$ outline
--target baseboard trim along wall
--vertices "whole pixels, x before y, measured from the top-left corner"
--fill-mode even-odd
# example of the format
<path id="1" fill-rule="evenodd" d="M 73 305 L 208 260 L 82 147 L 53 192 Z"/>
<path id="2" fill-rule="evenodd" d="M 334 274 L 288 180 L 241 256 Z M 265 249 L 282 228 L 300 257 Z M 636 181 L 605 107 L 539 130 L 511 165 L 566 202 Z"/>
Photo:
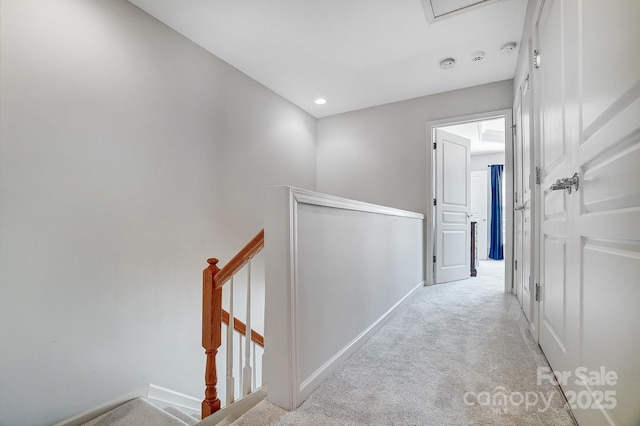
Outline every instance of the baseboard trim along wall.
<path id="1" fill-rule="evenodd" d="M 143 387 L 127 393 L 87 410 L 55 424 L 54 426 L 78 426 L 107 412 L 131 400 L 142 397 L 146 397 L 148 391 L 148 387 Z"/>
<path id="2" fill-rule="evenodd" d="M 122 395 L 115 398 L 60 422 L 53 426 L 78 426 L 136 398 L 145 398 L 150 402 L 160 408 L 165 408 L 169 406 L 173 406 L 181 409 L 186 412 L 200 413 L 200 400 L 194 397 L 153 384 L 148 385 Z"/>
<path id="3" fill-rule="evenodd" d="M 300 385 L 300 390 L 301 400 L 305 399 L 326 379 L 384 325 L 396 312 L 414 293 L 425 285 L 425 281 L 422 281 L 409 293 L 399 301 L 382 316 L 348 344 L 311 375 Z"/>

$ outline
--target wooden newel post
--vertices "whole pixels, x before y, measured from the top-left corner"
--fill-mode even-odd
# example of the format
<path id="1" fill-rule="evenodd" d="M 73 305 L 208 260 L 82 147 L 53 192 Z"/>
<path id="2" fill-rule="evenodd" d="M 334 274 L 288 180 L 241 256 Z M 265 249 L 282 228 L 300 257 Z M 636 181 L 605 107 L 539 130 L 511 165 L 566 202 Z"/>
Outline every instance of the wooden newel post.
<path id="1" fill-rule="evenodd" d="M 201 415 L 203 419 L 213 413 L 220 409 L 221 403 L 218 397 L 216 388 L 217 382 L 216 357 L 218 349 L 221 345 L 222 317 L 222 287 L 216 288 L 215 281 L 215 276 L 221 269 L 217 267 L 218 259 L 211 258 L 206 261 L 210 264 L 203 272 L 203 306 L 202 345 L 205 350 L 206 356 L 205 385 L 206 383 L 205 398 L 202 403 L 202 411 Z"/>

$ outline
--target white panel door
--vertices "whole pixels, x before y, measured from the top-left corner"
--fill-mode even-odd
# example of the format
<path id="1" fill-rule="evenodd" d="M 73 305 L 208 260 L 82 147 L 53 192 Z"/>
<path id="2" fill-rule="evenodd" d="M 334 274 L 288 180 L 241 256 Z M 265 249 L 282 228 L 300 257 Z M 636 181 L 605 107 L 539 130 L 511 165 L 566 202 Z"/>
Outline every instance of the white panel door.
<path id="1" fill-rule="evenodd" d="M 477 222 L 478 255 L 478 259 L 485 260 L 488 258 L 488 229 L 487 225 L 488 207 L 489 206 L 488 199 L 489 195 L 488 190 L 488 171 L 484 170 L 482 171 L 471 171 L 471 181 L 470 185 L 471 201 L 471 221 Z"/>
<path id="2" fill-rule="evenodd" d="M 574 288 L 568 288 L 568 270 L 569 256 L 567 244 L 572 223 L 568 218 L 568 194 L 564 191 L 550 191 L 546 189 L 557 179 L 572 175 L 573 166 L 568 155 L 567 141 L 564 136 L 565 124 L 563 83 L 563 46 L 561 42 L 563 33 L 562 0 L 546 0 L 537 27 L 539 48 L 540 52 L 544 52 L 544 64 L 536 71 L 539 81 L 541 154 L 540 159 L 541 174 L 543 178 L 542 185 L 540 215 L 542 232 L 540 244 L 542 297 L 540 303 L 540 327 L 539 342 L 553 368 L 557 370 L 570 371 L 578 361 L 574 338 L 580 333 L 579 326 L 572 318 L 569 304 L 575 302 Z"/>
<path id="3" fill-rule="evenodd" d="M 469 278 L 470 272 L 470 140 L 436 128 L 436 191 L 435 222 L 436 242 L 435 282 L 440 283 Z"/>
<path id="4" fill-rule="evenodd" d="M 640 340 L 638 336 L 640 288 L 640 148 L 640 28 L 637 24 L 640 8 L 638 0 L 595 1 L 565 0 L 546 0 L 537 27 L 541 62 L 536 74 L 540 81 L 540 120 L 542 181 L 540 186 L 542 227 L 541 260 L 542 293 L 540 305 L 540 343 L 553 369 L 571 372 L 573 377 L 562 385 L 580 425 L 623 425 L 640 424 Z M 576 377 L 576 368 L 582 368 L 589 372 L 616 372 L 616 383 L 581 383 Z M 576 172 L 579 179 L 579 189 L 570 191 L 552 189 L 557 179 L 571 177 Z M 608 391 L 609 398 L 601 398 Z"/>
<path id="5" fill-rule="evenodd" d="M 533 251 L 532 224 L 532 187 L 535 183 L 535 177 L 531 174 L 532 152 L 531 136 L 532 104 L 532 93 L 528 76 L 520 89 L 521 101 L 521 112 L 519 125 L 521 134 L 522 148 L 522 193 L 518 195 L 518 203 L 522 224 L 522 260 L 518 265 L 518 270 L 522 273 L 523 291 L 523 309 L 530 323 L 532 335 L 537 342 L 537 309 L 534 309 L 535 301 L 535 290 L 532 284 L 532 255 Z"/>
<path id="6" fill-rule="evenodd" d="M 574 222 L 576 226 L 571 241 L 576 253 L 576 277 L 583 301 L 581 331 L 581 364 L 589 370 L 596 371 L 603 365 L 607 371 L 615 371 L 620 379 L 613 387 L 592 386 L 587 388 L 595 398 L 598 391 L 615 391 L 616 407 L 601 409 L 602 418 L 593 417 L 592 409 L 577 409 L 576 416 L 581 425 L 604 424 L 603 420 L 622 425 L 640 424 L 640 340 L 639 336 L 640 312 L 638 305 L 640 298 L 640 28 L 640 0 L 596 1 L 586 0 L 565 11 L 569 16 L 577 15 L 583 18 L 576 32 L 579 49 L 567 61 L 582 62 L 581 75 L 577 85 L 571 68 L 566 74 L 569 102 L 580 105 L 575 133 L 566 132 L 581 180 L 581 189 L 570 197 L 575 206 Z"/>
<path id="7" fill-rule="evenodd" d="M 514 249 L 515 259 L 514 266 L 516 295 L 528 320 L 532 325 L 534 309 L 532 305 L 533 297 L 531 282 L 531 246 L 532 242 L 531 233 L 531 184 L 530 167 L 531 157 L 530 126 L 531 94 L 528 74 L 516 95 L 516 103 L 514 108 L 516 129 L 514 150 L 515 180 L 515 208 L 514 219 L 515 241 Z M 534 332 L 538 327 L 532 326 L 532 335 L 537 339 Z"/>

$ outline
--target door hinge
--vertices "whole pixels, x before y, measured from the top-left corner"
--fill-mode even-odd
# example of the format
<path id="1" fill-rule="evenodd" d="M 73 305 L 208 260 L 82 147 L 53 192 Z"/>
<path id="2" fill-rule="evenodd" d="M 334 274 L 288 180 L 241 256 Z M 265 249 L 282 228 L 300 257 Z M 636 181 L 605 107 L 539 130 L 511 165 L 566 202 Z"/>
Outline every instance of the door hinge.
<path id="1" fill-rule="evenodd" d="M 518 194 L 516 191 L 514 195 L 515 201 L 513 202 L 517 203 L 518 201 Z"/>
<path id="2" fill-rule="evenodd" d="M 539 302 L 540 300 L 540 285 L 541 284 L 537 283 L 535 285 L 535 301 Z"/>
<path id="3" fill-rule="evenodd" d="M 436 206 L 437 206 L 437 200 L 435 199 L 433 199 L 433 205 Z"/>
<path id="4" fill-rule="evenodd" d="M 535 183 L 538 185 L 540 185 L 541 181 L 541 172 L 540 168 L 536 166 L 535 171 Z"/>
<path id="5" fill-rule="evenodd" d="M 514 268 L 517 272 L 518 266 L 518 262 L 519 261 L 515 260 Z"/>
<path id="6" fill-rule="evenodd" d="M 540 68 L 541 65 L 540 54 L 538 50 L 534 50 L 533 57 L 533 65 L 535 69 Z"/>
<path id="7" fill-rule="evenodd" d="M 435 141 L 433 144 L 433 149 L 435 150 L 437 145 Z"/>
<path id="8" fill-rule="evenodd" d="M 434 254 L 433 259 L 434 264 L 436 261 L 436 257 Z"/>

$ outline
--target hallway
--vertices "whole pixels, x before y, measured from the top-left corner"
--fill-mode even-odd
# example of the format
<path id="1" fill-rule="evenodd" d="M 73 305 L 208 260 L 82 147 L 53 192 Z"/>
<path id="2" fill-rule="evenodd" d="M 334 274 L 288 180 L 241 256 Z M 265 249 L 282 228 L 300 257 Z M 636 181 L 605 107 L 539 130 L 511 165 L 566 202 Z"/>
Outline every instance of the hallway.
<path id="1" fill-rule="evenodd" d="M 527 323 L 515 296 L 503 293 L 502 262 L 481 261 L 476 278 L 422 288 L 400 309 L 398 313 L 333 375 L 327 380 L 296 410 L 282 417 L 277 424 L 286 425 L 346 425 L 526 425 L 573 425 L 573 421 L 564 408 L 564 401 L 558 389 L 546 381 L 538 382 L 538 367 L 549 367 L 540 350 L 528 334 Z"/>

